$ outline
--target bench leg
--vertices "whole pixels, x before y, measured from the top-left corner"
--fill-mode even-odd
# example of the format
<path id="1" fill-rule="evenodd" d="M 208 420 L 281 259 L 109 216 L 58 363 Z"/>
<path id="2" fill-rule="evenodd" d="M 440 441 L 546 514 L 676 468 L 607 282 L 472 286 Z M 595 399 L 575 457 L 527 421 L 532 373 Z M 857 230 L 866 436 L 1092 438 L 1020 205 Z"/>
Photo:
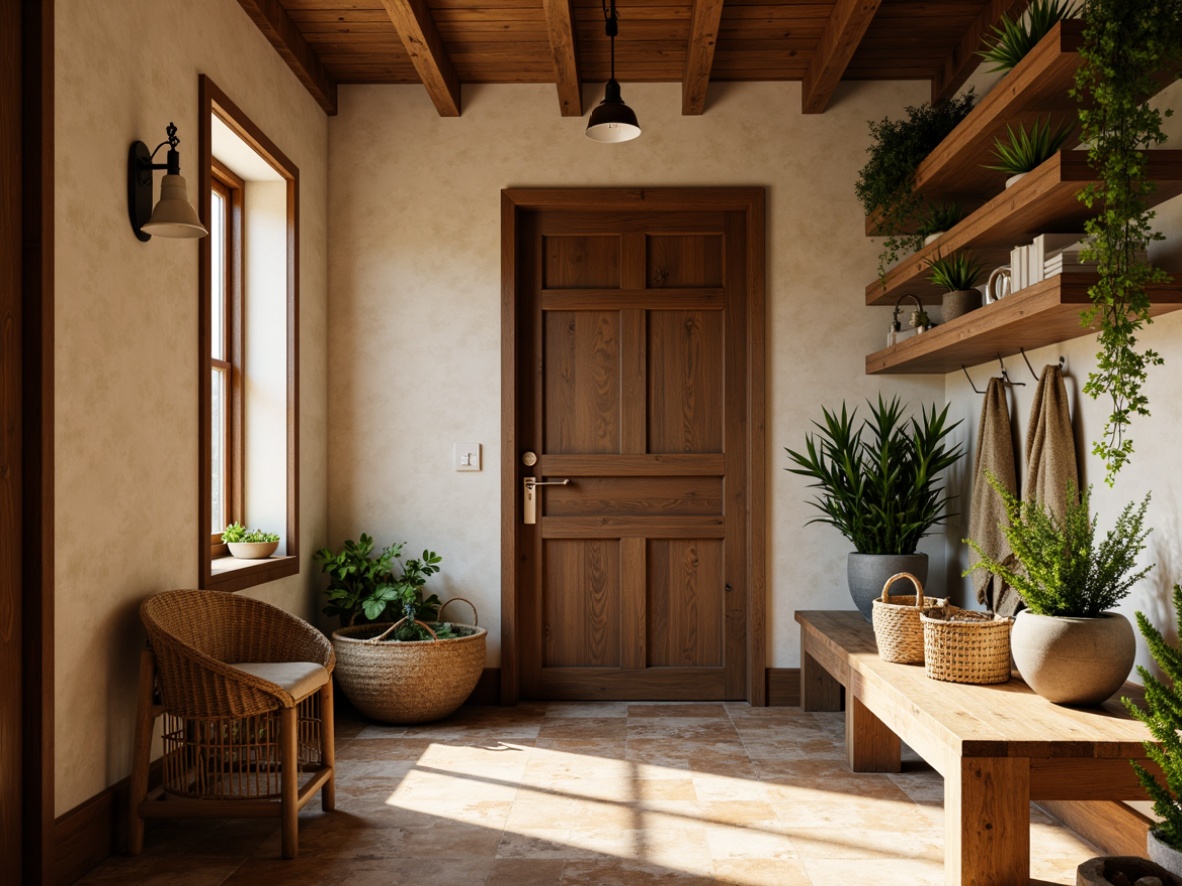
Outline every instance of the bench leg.
<path id="1" fill-rule="evenodd" d="M 1029 881 L 1030 857 L 1029 834 L 1030 772 L 1027 758 L 953 758 L 945 776 L 945 886 L 1025 886 Z"/>
<path id="2" fill-rule="evenodd" d="M 805 646 L 802 650 L 801 661 L 801 706 L 803 711 L 841 711 L 841 683 L 831 675 L 810 655 Z"/>
<path id="3" fill-rule="evenodd" d="M 892 731 L 852 693 L 847 693 L 846 716 L 846 743 L 848 759 L 851 770 L 858 772 L 899 772 L 901 768 L 901 746 L 899 737 Z"/>

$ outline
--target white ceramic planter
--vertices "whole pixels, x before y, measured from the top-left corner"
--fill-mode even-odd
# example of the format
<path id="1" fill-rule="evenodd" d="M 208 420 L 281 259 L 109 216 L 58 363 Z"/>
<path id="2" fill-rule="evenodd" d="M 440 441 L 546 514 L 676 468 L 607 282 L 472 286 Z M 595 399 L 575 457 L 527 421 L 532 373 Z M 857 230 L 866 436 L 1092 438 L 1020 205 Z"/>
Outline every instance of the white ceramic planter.
<path id="1" fill-rule="evenodd" d="M 1151 860 L 1175 876 L 1182 877 L 1182 852 L 1157 839 L 1154 829 L 1149 829 L 1147 839 L 1147 852 Z"/>
<path id="2" fill-rule="evenodd" d="M 243 543 L 227 543 L 230 555 L 238 559 L 267 559 L 276 552 L 279 542 Z"/>
<path id="3" fill-rule="evenodd" d="M 1129 676 L 1135 658 L 1135 641 L 1133 629 L 1127 618 L 1116 612 L 1107 612 L 1096 618 L 1076 618 L 1043 616 L 1024 611 L 1018 614 L 1011 635 L 1012 655 L 1022 678 L 1039 695 L 1056 704 L 1079 705 L 1100 704 L 1112 696 Z"/>
<path id="4" fill-rule="evenodd" d="M 1024 172 L 1023 173 L 1019 173 L 1009 177 L 1005 183 L 1005 188 L 1007 189 L 1011 187 L 1015 184 L 1028 173 Z"/>

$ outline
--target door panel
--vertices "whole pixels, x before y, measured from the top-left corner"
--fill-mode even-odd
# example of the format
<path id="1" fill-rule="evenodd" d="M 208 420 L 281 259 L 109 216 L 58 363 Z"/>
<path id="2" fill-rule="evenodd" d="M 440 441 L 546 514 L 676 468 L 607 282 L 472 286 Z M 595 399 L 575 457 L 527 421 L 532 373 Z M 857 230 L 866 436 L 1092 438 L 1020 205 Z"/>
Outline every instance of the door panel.
<path id="1" fill-rule="evenodd" d="M 748 252 L 746 215 L 735 209 L 658 211 L 644 206 L 633 212 L 604 209 L 541 209 L 524 212 L 517 221 L 514 263 L 516 436 L 513 468 L 518 482 L 567 480 L 569 484 L 536 486 L 537 523 L 513 525 L 514 565 L 513 618 L 521 695 L 536 698 L 703 699 L 743 698 L 747 691 L 749 399 L 747 361 Z M 537 464 L 524 467 L 519 459 L 527 450 L 538 454 Z"/>

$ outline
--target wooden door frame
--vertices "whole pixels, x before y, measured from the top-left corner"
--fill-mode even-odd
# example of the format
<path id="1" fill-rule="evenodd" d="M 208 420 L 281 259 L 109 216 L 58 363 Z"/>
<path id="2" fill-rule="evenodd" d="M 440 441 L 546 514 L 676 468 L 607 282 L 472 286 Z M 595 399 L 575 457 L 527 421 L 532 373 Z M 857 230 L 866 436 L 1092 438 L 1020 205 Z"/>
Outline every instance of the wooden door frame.
<path id="1" fill-rule="evenodd" d="M 53 611 L 53 464 L 54 94 L 54 0 L 0 0 L 0 167 L 9 187 L 0 215 L 0 327 L 3 331 L 0 357 L 3 415 L 0 436 L 0 575 L 0 660 L 3 664 L 6 698 L 18 703 L 0 706 L 0 734 L 11 740 L 0 746 L 0 856 L 0 885 L 53 883 L 54 744 Z"/>
<path id="2" fill-rule="evenodd" d="M 766 706 L 766 584 L 765 299 L 765 189 L 756 187 L 684 188 L 513 188 L 502 190 L 501 212 L 502 366 L 501 505 L 501 703 L 514 704 L 519 700 L 520 682 L 517 623 L 518 537 L 521 520 L 522 465 L 519 459 L 519 425 L 518 368 L 519 348 L 527 345 L 520 328 L 517 270 L 521 214 L 541 210 L 602 211 L 738 211 L 744 213 L 747 251 L 747 296 L 746 383 L 748 404 L 746 454 L 748 495 L 746 521 L 749 556 L 747 562 L 747 701 L 754 706 Z"/>

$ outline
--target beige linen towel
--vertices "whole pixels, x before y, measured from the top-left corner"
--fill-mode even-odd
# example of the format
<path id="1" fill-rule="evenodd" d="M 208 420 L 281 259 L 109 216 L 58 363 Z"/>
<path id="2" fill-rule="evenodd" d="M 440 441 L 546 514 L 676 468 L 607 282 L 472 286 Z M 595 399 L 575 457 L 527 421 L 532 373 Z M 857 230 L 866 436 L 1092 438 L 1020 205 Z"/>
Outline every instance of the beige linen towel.
<path id="1" fill-rule="evenodd" d="M 1079 481 L 1078 463 L 1065 383 L 1059 365 L 1051 364 L 1044 367 L 1035 393 L 1025 445 L 1028 473 L 1023 495 L 1024 501 L 1039 503 L 1060 521 L 1064 518 L 1068 483 L 1078 491 Z"/>
<path id="2" fill-rule="evenodd" d="M 994 475 L 1003 487 L 1016 495 L 1017 484 L 1012 434 L 1005 386 L 1001 377 L 990 378 L 985 395 L 978 435 L 970 516 L 969 535 L 992 558 L 1004 563 L 1013 560 L 1012 551 L 1001 527 L 1007 520 L 1003 500 L 987 481 L 986 473 Z M 972 572 L 973 584 L 978 600 L 997 613 L 1007 616 L 1015 614 L 1020 605 L 1020 598 L 1007 584 L 984 569 Z M 970 547 L 970 566 L 980 559 Z"/>

